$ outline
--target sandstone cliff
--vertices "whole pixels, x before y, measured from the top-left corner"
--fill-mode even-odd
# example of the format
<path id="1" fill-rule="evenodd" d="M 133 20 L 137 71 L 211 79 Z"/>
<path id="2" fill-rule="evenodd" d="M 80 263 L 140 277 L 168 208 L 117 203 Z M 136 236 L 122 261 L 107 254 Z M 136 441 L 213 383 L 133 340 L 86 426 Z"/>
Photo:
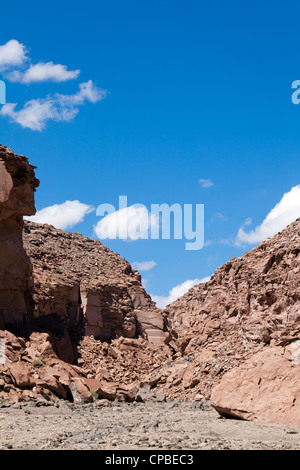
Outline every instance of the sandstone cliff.
<path id="1" fill-rule="evenodd" d="M 32 315 L 33 306 L 29 291 L 29 282 L 32 268 L 28 257 L 23 247 L 22 238 L 23 216 L 35 215 L 34 196 L 35 188 L 39 185 L 39 181 L 35 178 L 34 167 L 29 164 L 26 157 L 14 154 L 9 148 L 0 146 L 0 328 L 16 323 L 21 324 Z"/>

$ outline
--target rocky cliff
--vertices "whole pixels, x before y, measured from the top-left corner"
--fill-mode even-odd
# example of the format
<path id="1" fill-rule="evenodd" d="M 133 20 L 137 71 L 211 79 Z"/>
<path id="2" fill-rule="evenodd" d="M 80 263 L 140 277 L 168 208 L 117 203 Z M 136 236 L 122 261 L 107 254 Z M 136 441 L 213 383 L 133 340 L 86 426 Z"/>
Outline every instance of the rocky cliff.
<path id="1" fill-rule="evenodd" d="M 141 276 L 125 259 L 113 252 L 99 241 L 92 240 L 77 233 L 66 232 L 47 225 L 36 224 L 32 222 L 25 222 L 24 229 L 24 246 L 33 266 L 31 289 L 32 296 L 34 303 L 34 318 L 58 317 L 70 331 L 77 328 L 82 336 L 92 336 L 103 341 L 108 341 L 121 336 L 131 338 L 143 337 L 156 344 L 163 344 L 167 336 L 161 311 L 155 307 L 154 303 L 141 284 Z"/>
<path id="2" fill-rule="evenodd" d="M 35 215 L 34 196 L 35 188 L 39 186 L 39 181 L 35 178 L 34 167 L 30 165 L 26 157 L 14 154 L 9 148 L 0 146 L 0 327 L 6 327 L 17 323 L 21 324 L 32 315 L 33 305 L 29 290 L 29 284 L 32 268 L 28 257 L 23 247 L 22 238 L 23 216 Z"/>
<path id="3" fill-rule="evenodd" d="M 193 352 L 214 343 L 220 343 L 228 342 L 229 348 L 232 342 L 238 343 L 240 352 L 254 347 L 258 344 L 270 344 L 271 340 L 275 345 L 286 345 L 300 336 L 300 218 L 283 231 L 275 236 L 265 241 L 251 251 L 246 253 L 241 257 L 232 259 L 216 271 L 208 283 L 196 286 L 166 309 L 170 327 L 173 331 L 176 346 L 188 352 Z"/>
<path id="4" fill-rule="evenodd" d="M 241 257 L 232 259 L 216 271 L 209 282 L 194 287 L 185 295 L 167 307 L 166 312 L 173 347 L 182 353 L 191 362 L 191 380 L 195 385 L 194 390 L 208 394 L 221 414 L 243 418 L 295 424 L 300 397 L 300 388 L 294 378 L 299 376 L 300 350 L 300 218 L 284 230 Z"/>

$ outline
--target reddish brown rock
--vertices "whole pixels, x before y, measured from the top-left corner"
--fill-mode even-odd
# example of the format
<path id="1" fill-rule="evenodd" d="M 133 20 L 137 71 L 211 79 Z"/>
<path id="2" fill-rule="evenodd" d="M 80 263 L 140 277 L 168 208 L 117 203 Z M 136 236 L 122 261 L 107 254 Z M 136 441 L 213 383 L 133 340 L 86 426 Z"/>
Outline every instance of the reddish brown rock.
<path id="1" fill-rule="evenodd" d="M 212 391 L 211 399 L 213 407 L 223 416 L 247 420 L 292 425 L 300 425 L 300 357 L 293 356 L 294 350 L 288 350 L 286 355 L 283 347 L 268 347 L 254 355 L 237 368 L 233 369 L 225 374 L 219 384 Z M 298 354 L 300 350 L 298 345 Z"/>
<path id="2" fill-rule="evenodd" d="M 141 336 L 158 345 L 163 344 L 168 336 L 161 310 L 156 308 L 150 297 L 142 286 L 139 273 L 131 268 L 130 264 L 126 260 L 110 250 L 98 241 L 93 240 L 76 233 L 65 232 L 48 225 L 36 224 L 32 222 L 25 222 L 24 231 L 24 245 L 33 266 L 33 281 L 32 295 L 35 303 L 34 318 L 52 316 L 62 321 L 65 326 L 72 332 L 94 337 L 104 341 L 110 340 L 122 336 L 130 338 Z"/>
<path id="3" fill-rule="evenodd" d="M 29 337 L 26 343 L 26 348 L 24 352 L 24 356 L 28 358 L 31 362 L 35 362 L 42 359 L 48 359 L 51 357 L 57 357 L 53 349 L 53 345 L 51 343 L 51 339 L 49 334 L 45 333 L 33 332 Z"/>
<path id="4" fill-rule="evenodd" d="M 118 390 L 118 384 L 112 383 L 106 383 L 102 381 L 100 381 L 96 379 L 88 379 L 84 378 L 83 381 L 87 386 L 90 391 L 95 393 L 95 397 L 101 399 L 107 399 L 112 401 L 116 399 Z"/>
<path id="5" fill-rule="evenodd" d="M 34 167 L 29 164 L 26 157 L 17 155 L 6 147 L 0 146 L 0 327 L 21 323 L 31 316 L 33 307 L 29 289 L 29 282 L 32 270 L 30 261 L 23 247 L 22 239 L 23 215 L 35 215 L 34 196 L 35 188 L 39 185 L 39 181 L 35 178 Z"/>
<path id="6" fill-rule="evenodd" d="M 27 366 L 24 363 L 18 362 L 10 365 L 9 369 L 14 382 L 17 387 L 24 388 L 30 388 L 34 387 L 35 383 L 33 379 L 32 380 L 31 372 Z"/>
<path id="7" fill-rule="evenodd" d="M 84 403 L 93 402 L 94 398 L 89 388 L 85 382 L 80 378 L 74 378 L 70 383 L 70 387 L 73 398 L 74 403 Z"/>
<path id="8" fill-rule="evenodd" d="M 300 337 L 300 218 L 280 233 L 262 243 L 257 247 L 239 258 L 233 258 L 214 273 L 209 282 L 197 285 L 179 299 L 168 306 L 164 312 L 172 338 L 170 344 L 178 353 L 178 362 L 188 357 L 200 382 L 192 388 L 187 390 L 185 396 L 193 398 L 196 393 L 210 394 L 213 387 L 218 384 L 226 372 L 239 365 L 253 354 L 266 347 L 271 343 L 276 346 L 286 346 Z M 173 387 L 173 395 L 180 396 L 179 388 Z"/>

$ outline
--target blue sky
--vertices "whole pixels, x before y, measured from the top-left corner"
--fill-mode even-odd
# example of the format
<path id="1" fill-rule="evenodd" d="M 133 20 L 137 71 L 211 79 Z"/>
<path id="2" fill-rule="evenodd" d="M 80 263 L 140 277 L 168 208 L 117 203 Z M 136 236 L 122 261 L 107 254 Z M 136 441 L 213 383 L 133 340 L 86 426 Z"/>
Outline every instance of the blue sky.
<path id="1" fill-rule="evenodd" d="M 205 246 L 199 251 L 185 251 L 185 240 L 104 240 L 105 244 L 133 263 L 152 262 L 142 274 L 147 291 L 155 296 L 167 298 L 174 286 L 187 286 L 212 274 L 216 268 L 234 256 L 238 256 L 300 215 L 299 161 L 300 151 L 300 107 L 292 103 L 292 83 L 300 78 L 300 3 L 295 1 L 251 2 L 201 0 L 86 1 L 16 2 L 1 6 L 1 28 L 0 55 L 0 78 L 6 82 L 7 105 L 0 108 L 1 143 L 26 156 L 38 167 L 36 173 L 42 183 L 36 194 L 37 211 L 73 200 L 94 208 L 103 203 L 111 203 L 117 208 L 119 195 L 127 195 L 129 205 L 140 203 L 149 208 L 154 203 L 205 204 Z M 67 229 L 95 238 L 94 227 L 99 220 L 94 211 L 82 207 L 85 214 L 83 221 Z M 34 120 L 21 110 L 37 112 L 31 101 L 40 107 Z M 185 287 L 173 290 L 173 297 Z M 203 184 L 199 180 L 210 180 L 211 185 Z"/>

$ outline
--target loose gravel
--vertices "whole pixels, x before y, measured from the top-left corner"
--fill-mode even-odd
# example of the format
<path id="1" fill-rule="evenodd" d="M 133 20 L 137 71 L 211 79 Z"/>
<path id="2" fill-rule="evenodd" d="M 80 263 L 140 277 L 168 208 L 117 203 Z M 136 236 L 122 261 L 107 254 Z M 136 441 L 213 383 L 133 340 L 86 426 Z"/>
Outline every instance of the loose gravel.
<path id="1" fill-rule="evenodd" d="M 223 419 L 214 411 L 199 403 L 176 402 L 156 403 L 112 403 L 102 399 L 98 403 L 80 405 L 62 401 L 55 404 L 36 403 L 32 402 L 10 404 L 4 403 L 0 405 L 0 450 L 10 449 L 19 450 L 152 450 L 158 449 L 162 450 L 300 450 L 300 427 Z"/>

